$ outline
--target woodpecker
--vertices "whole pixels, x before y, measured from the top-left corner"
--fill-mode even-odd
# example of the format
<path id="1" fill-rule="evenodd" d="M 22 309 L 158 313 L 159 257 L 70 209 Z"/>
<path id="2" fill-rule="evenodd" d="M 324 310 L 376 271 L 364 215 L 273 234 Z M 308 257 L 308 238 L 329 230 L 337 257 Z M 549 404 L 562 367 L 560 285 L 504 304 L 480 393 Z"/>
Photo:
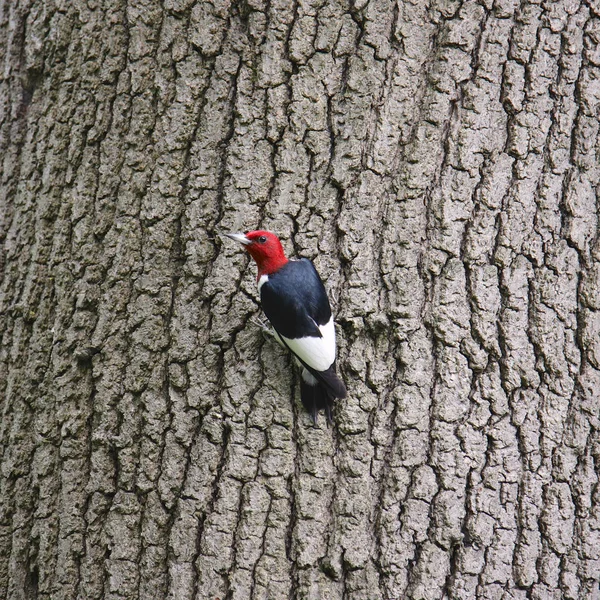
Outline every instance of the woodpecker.
<path id="1" fill-rule="evenodd" d="M 325 288 L 312 262 L 308 259 L 288 260 L 278 237 L 272 232 L 260 230 L 247 233 L 229 233 L 225 235 L 241 244 L 254 260 L 258 266 L 257 283 L 263 310 L 275 331 L 275 336 L 282 345 L 290 350 L 301 368 L 301 399 L 316 426 L 318 410 L 324 410 L 328 423 L 332 421 L 332 409 L 335 398 L 345 398 L 346 387 L 336 374 L 336 348 L 335 331 L 332 313 Z"/>

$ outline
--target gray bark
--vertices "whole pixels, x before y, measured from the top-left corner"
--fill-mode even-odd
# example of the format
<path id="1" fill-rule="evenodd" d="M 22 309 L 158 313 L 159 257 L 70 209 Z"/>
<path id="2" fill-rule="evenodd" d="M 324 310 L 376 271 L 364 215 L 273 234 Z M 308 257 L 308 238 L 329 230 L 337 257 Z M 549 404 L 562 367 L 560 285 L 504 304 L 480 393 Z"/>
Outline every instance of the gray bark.
<path id="1" fill-rule="evenodd" d="M 600 572 L 600 263 L 599 221 L 600 7 L 597 2 L 359 0 L 326 2 L 280 0 L 125 2 L 18 0 L 0 3 L 0 407 L 0 598 L 16 599 L 440 599 L 598 599 Z M 286 352 L 264 338 L 252 318 L 260 313 L 253 266 L 237 247 L 219 240 L 216 229 L 235 231 L 260 227 L 280 233 L 289 254 L 313 258 L 326 283 L 337 314 L 340 369 L 350 395 L 337 405 L 333 428 L 314 428 L 298 400 L 298 377 Z"/>

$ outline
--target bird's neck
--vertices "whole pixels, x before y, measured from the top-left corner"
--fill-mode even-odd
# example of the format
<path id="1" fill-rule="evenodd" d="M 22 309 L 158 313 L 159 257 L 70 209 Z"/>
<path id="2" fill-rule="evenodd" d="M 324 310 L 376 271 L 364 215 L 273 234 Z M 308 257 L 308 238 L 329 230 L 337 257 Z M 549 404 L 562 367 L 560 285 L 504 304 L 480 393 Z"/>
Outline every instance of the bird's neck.
<path id="1" fill-rule="evenodd" d="M 257 263 L 258 269 L 257 278 L 257 282 L 263 275 L 270 275 L 274 273 L 284 266 L 289 260 L 283 255 L 277 256 L 267 257 L 259 263 Z"/>

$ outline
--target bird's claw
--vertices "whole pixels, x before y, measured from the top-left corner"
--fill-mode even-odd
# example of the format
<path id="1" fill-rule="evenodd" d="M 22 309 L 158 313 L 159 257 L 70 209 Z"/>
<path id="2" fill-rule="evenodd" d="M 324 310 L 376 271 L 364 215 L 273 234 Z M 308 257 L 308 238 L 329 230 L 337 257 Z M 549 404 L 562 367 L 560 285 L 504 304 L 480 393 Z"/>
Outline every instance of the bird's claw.
<path id="1" fill-rule="evenodd" d="M 267 322 L 263 320 L 258 317 L 252 317 L 250 321 L 259 327 L 263 332 L 264 333 L 268 335 L 273 336 L 275 335 L 274 332 Z"/>
<path id="2" fill-rule="evenodd" d="M 257 317 L 253 317 L 250 321 L 257 325 L 258 325 L 266 339 L 274 339 L 278 344 L 282 345 L 281 341 L 275 330 L 271 327 L 263 320 Z"/>

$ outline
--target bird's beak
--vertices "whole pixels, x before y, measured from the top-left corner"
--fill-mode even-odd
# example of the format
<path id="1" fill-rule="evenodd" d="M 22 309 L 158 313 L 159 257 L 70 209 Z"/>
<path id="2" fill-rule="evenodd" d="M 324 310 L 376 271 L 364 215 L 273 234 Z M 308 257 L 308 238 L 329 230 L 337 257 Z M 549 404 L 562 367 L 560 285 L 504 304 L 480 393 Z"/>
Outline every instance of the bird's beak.
<path id="1" fill-rule="evenodd" d="M 224 235 L 240 243 L 245 246 L 251 244 L 251 240 L 247 238 L 245 234 L 241 233 L 225 233 L 222 235 Z"/>

